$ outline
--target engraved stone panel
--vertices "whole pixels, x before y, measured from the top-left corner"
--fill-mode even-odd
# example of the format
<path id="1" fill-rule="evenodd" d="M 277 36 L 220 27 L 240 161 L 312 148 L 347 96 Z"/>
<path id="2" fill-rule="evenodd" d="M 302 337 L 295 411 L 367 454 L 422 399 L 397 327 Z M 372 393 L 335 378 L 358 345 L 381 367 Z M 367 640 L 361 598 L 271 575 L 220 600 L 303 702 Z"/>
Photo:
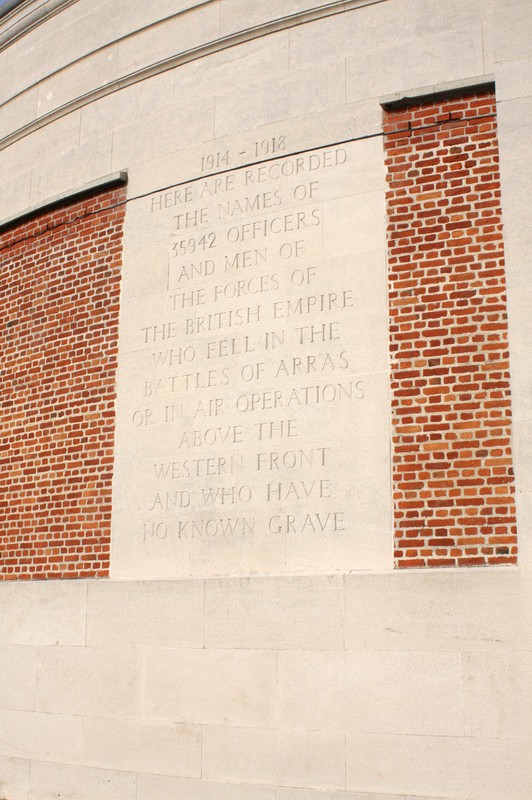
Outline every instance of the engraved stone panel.
<path id="1" fill-rule="evenodd" d="M 157 577 L 323 572 L 386 568 L 391 564 L 387 332 L 382 145 L 379 139 L 348 142 L 296 153 L 284 135 L 250 143 L 245 151 L 211 151 L 190 167 L 193 178 L 129 202 L 125 236 L 112 564 L 113 576 Z"/>

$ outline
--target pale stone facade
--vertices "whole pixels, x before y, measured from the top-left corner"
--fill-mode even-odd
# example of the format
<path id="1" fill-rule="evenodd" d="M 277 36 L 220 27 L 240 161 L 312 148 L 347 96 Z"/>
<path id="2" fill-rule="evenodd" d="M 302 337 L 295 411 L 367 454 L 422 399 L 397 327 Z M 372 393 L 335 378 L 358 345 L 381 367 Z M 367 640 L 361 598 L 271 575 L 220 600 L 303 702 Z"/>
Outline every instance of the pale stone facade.
<path id="1" fill-rule="evenodd" d="M 531 623 L 532 519 L 529 226 L 527 197 L 531 186 L 528 133 L 531 110 L 531 6 L 526 0 L 399 0 L 324 2 L 268 0 L 63 2 L 27 1 L 0 20 L 0 221 L 124 170 L 128 176 L 122 291 L 110 580 L 0 583 L 0 798 L 46 800 L 60 796 L 128 800 L 335 800 L 415 798 L 429 800 L 527 800 L 531 795 L 532 628 Z M 518 567 L 393 571 L 393 512 L 391 496 L 385 193 L 381 103 L 386 99 L 495 81 L 506 260 L 519 561 Z"/>

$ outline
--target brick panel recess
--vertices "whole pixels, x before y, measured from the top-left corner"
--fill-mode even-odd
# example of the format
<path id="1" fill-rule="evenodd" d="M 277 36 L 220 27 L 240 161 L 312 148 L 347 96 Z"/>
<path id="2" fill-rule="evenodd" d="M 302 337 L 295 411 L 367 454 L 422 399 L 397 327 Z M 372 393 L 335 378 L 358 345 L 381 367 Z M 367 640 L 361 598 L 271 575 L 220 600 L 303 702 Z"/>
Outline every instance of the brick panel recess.
<path id="1" fill-rule="evenodd" d="M 0 580 L 105 577 L 109 570 L 111 495 L 113 464 L 115 380 L 117 352 L 123 221 L 125 205 L 107 208 L 125 199 L 124 186 L 100 191 L 41 213 L 0 233 L 1 418 L 0 449 Z"/>
<path id="2" fill-rule="evenodd" d="M 517 549 L 511 445 L 511 419 L 506 304 L 495 100 L 492 90 L 486 89 L 392 108 L 384 112 L 385 153 L 388 179 L 387 190 L 391 376 L 393 437 L 393 476 L 396 566 L 400 567 L 463 566 L 516 563 Z"/>

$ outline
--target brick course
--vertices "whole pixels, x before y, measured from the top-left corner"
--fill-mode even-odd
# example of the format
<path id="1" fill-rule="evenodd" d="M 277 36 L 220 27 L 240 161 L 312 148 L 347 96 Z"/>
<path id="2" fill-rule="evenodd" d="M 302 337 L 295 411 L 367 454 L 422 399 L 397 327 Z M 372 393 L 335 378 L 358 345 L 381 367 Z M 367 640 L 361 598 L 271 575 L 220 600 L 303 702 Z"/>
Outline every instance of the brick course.
<path id="1" fill-rule="evenodd" d="M 109 566 L 111 503 L 120 280 L 125 187 L 101 190 L 8 227 L 0 236 L 0 309 L 2 361 L 2 425 L 0 443 L 0 483 L 3 489 L 0 501 L 0 580 L 108 576 Z"/>
<path id="2" fill-rule="evenodd" d="M 387 191 L 391 377 L 393 438 L 393 488 L 395 527 L 395 558 L 397 567 L 465 566 L 516 563 L 517 549 L 511 445 L 511 418 L 505 282 L 495 101 L 493 91 L 485 89 L 384 110 L 384 120 Z"/>

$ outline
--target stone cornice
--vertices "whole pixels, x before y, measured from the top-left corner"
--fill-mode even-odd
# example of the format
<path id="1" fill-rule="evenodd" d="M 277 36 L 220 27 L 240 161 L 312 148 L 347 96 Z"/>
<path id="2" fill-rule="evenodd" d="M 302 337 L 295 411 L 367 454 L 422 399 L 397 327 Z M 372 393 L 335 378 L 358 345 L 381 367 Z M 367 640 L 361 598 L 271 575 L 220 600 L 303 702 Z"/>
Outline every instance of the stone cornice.
<path id="1" fill-rule="evenodd" d="M 16 12 L 23 11 L 28 7 L 28 13 L 19 18 L 7 25 L 6 29 L 0 32 L 0 51 L 44 22 L 54 15 L 76 2 L 78 0 L 47 0 L 31 9 L 32 2 L 14 4 L 10 7 L 3 9 L 3 14 L 0 14 L 0 21 L 4 16 L 9 23 L 8 16 L 12 11 L 14 17 Z M 4 22 L 0 22 L 0 26 L 4 26 Z"/>
<path id="2" fill-rule="evenodd" d="M 186 63 L 264 36 L 323 18 L 365 6 L 388 2 L 388 0 L 333 0 L 332 2 L 322 3 L 312 8 L 266 22 L 231 34 L 170 56 L 136 70 L 78 96 L 38 117 L 10 133 L 0 140 L 0 151 L 35 131 L 88 104 L 134 84 Z M 82 61 L 115 45 L 117 41 L 124 41 L 140 33 L 135 31 L 97 49 L 66 65 L 52 74 L 57 74 L 73 64 Z M 53 0 L 45 5 L 51 7 L 49 14 L 38 20 L 33 22 L 33 27 L 76 0 Z M 39 84 L 33 84 L 14 96 L 19 97 Z M 164 19 L 152 24 L 162 24 Z M 2 105 L 7 105 L 13 97 Z"/>

